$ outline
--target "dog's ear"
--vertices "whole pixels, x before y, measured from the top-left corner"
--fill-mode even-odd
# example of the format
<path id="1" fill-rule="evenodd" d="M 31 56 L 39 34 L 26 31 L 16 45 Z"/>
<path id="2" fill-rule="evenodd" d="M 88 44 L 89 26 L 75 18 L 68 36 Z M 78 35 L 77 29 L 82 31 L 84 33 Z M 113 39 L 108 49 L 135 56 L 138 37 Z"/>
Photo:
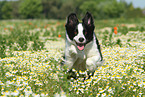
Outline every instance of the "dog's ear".
<path id="1" fill-rule="evenodd" d="M 66 28 L 68 26 L 73 26 L 78 24 L 79 22 L 75 13 L 71 13 L 67 18 L 66 25 L 65 24 Z"/>
<path id="2" fill-rule="evenodd" d="M 88 26 L 94 26 L 94 21 L 92 16 L 91 13 L 87 12 L 84 18 L 82 19 L 83 23 L 84 24 Z"/>

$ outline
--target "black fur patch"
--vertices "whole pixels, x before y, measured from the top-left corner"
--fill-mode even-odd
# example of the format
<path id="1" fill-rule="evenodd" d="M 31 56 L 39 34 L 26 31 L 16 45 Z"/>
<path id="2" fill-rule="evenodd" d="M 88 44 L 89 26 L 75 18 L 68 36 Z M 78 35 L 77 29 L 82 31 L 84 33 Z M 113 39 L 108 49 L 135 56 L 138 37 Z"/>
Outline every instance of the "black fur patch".
<path id="1" fill-rule="evenodd" d="M 85 16 L 82 20 L 82 24 L 84 28 L 84 34 L 87 41 L 86 43 L 88 43 L 93 40 L 93 36 L 94 30 L 95 28 L 93 18 L 92 16 L 88 11 Z M 86 33 L 86 34 L 85 35 L 85 33 Z"/>
<path id="2" fill-rule="evenodd" d="M 77 28 L 77 24 L 78 26 L 79 22 L 75 13 L 72 13 L 68 16 L 66 25 L 65 25 L 67 33 L 70 39 L 73 40 L 73 39 L 76 35 L 76 31 L 78 34 Z"/>

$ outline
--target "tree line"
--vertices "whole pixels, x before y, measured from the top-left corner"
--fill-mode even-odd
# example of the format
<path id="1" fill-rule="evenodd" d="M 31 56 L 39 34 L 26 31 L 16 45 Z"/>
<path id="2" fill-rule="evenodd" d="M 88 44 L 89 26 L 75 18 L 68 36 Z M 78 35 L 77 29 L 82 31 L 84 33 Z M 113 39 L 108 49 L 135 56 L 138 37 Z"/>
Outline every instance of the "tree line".
<path id="1" fill-rule="evenodd" d="M 133 4 L 132 3 L 128 4 L 123 0 L 117 1 L 119 0 L 17 0 L 11 1 L 3 0 L 5 1 L 0 1 L 0 19 L 41 19 L 45 18 L 50 19 L 65 19 L 68 14 L 72 12 L 74 12 L 78 14 L 78 17 L 83 17 L 87 10 L 88 11 L 92 13 L 95 19 L 100 19 L 117 18 L 121 18 L 119 17 L 128 18 L 133 18 L 142 17 L 144 16 L 143 11 L 142 9 L 138 8 L 134 8 Z"/>

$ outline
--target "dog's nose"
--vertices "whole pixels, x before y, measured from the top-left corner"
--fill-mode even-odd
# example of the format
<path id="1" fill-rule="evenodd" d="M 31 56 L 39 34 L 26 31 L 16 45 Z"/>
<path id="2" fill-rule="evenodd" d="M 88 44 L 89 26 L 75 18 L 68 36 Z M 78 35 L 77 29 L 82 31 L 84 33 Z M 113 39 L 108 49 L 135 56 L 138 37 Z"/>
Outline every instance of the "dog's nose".
<path id="1" fill-rule="evenodd" d="M 84 40 L 83 36 L 82 38 L 81 36 L 79 39 L 80 42 L 83 42 Z"/>

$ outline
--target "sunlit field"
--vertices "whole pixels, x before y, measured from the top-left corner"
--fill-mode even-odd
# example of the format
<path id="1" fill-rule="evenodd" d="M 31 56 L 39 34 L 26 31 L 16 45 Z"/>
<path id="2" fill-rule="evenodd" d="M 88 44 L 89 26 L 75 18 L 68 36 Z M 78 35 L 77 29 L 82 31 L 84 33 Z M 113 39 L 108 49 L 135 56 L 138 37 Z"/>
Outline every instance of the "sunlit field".
<path id="1" fill-rule="evenodd" d="M 77 79 L 67 79 L 67 68 L 64 66 L 59 65 L 63 59 L 65 44 L 65 20 L 8 20 L 0 21 L 0 96 L 4 97 L 9 96 L 28 97 L 26 96 L 43 97 L 144 97 L 145 95 L 145 23 L 144 19 L 133 19 L 129 20 L 119 19 L 114 20 L 95 20 L 95 32 L 101 46 L 101 50 L 105 61 L 103 66 L 98 67 L 93 76 L 89 79 L 83 80 L 84 78 L 80 77 Z M 87 75 L 87 71 L 80 71 L 78 72 L 73 69 L 77 76 L 82 75 Z"/>

